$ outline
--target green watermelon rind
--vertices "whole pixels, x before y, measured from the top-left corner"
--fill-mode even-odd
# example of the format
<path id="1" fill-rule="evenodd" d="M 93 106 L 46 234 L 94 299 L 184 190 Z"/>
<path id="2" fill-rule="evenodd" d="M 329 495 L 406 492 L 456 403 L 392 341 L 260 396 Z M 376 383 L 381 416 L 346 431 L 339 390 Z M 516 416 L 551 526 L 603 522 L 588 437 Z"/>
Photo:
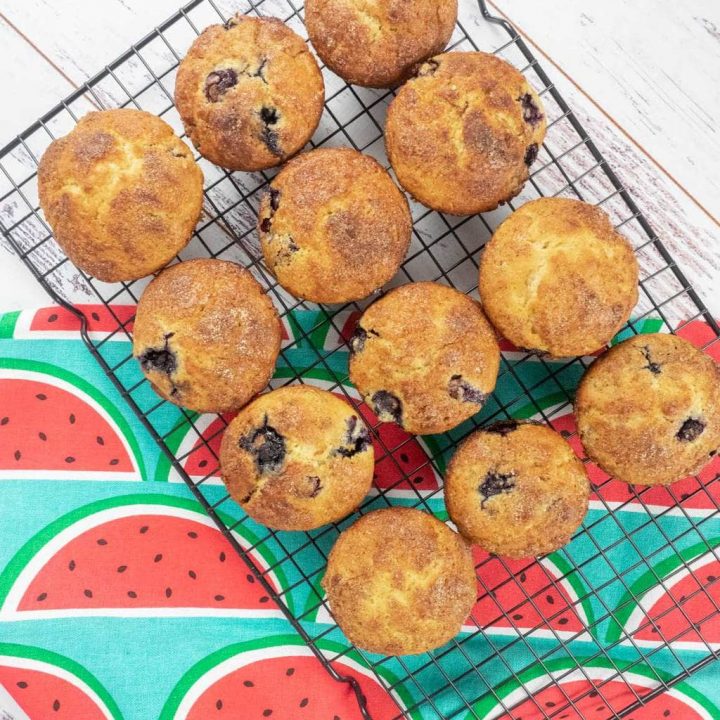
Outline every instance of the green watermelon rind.
<path id="1" fill-rule="evenodd" d="M 208 672 L 224 661 L 248 651 L 293 646 L 309 647 L 299 635 L 277 635 L 233 644 L 220 649 L 207 656 L 188 669 L 172 691 L 157 720 L 175 720 L 175 716 L 183 700 L 192 687 Z M 367 669 L 371 680 L 373 672 L 381 676 L 388 687 L 392 687 L 394 695 L 408 708 L 415 703 L 407 689 L 400 685 L 397 678 L 387 669 L 378 667 L 371 671 L 359 653 L 339 643 L 322 639 L 314 643 L 323 653 L 338 655 L 338 662 L 342 663 L 345 657 L 351 659 L 361 667 Z M 416 710 L 409 713 L 412 720 L 421 720 Z"/>
<path id="2" fill-rule="evenodd" d="M 22 546 L 10 560 L 0 575 L 0 616 L 12 611 L 22 615 L 16 608 L 5 608 L 7 598 L 24 569 L 28 566 L 44 546 L 57 535 L 77 522 L 98 512 L 114 508 L 137 505 L 147 505 L 168 506 L 193 512 L 205 518 L 208 517 L 201 505 L 194 501 L 180 497 L 156 494 L 135 494 L 105 498 L 74 509 L 53 521 L 35 534 Z M 274 575 L 277 579 L 280 591 L 289 586 L 284 572 L 271 552 L 263 546 L 258 537 L 248 528 L 243 527 L 241 531 L 233 530 L 253 547 L 253 553 L 259 554 L 268 567 L 272 567 Z M 293 603 L 290 594 L 284 594 L 283 601 L 292 612 Z M 230 525 L 236 521 L 232 518 L 221 514 L 223 521 Z"/>
<path id="3" fill-rule="evenodd" d="M 20 311 L 16 311 L 0 314 L 0 339 L 9 339 L 13 338 L 17 322 L 20 316 Z"/>
<path id="4" fill-rule="evenodd" d="M 142 451 L 129 423 L 115 405 L 102 393 L 89 382 L 83 378 L 63 368 L 47 363 L 16 358 L 0 358 L 0 369 L 19 370 L 57 378 L 73 386 L 96 402 L 107 414 L 114 423 L 119 433 L 125 440 L 130 449 L 141 480 L 146 477 Z"/>
<path id="5" fill-rule="evenodd" d="M 553 660 L 541 663 L 536 663 L 513 678 L 507 680 L 490 691 L 473 705 L 473 712 L 465 717 L 464 720 L 487 720 L 496 708 L 501 715 L 506 711 L 501 702 L 515 691 L 524 689 L 533 680 L 559 672 L 577 670 L 581 668 L 586 670 L 595 668 L 628 674 L 644 678 L 659 684 L 672 681 L 672 674 L 658 669 L 638 665 L 632 661 L 613 661 L 597 658 L 585 662 L 582 658 Z M 707 713 L 707 720 L 714 720 L 720 716 L 720 710 L 707 697 L 691 686 L 681 682 L 673 685 L 670 691 L 686 697 Z"/>
<path id="6" fill-rule="evenodd" d="M 625 632 L 625 628 L 631 616 L 642 601 L 646 593 L 665 581 L 676 571 L 710 551 L 720 546 L 720 537 L 701 542 L 688 547 L 676 554 L 664 559 L 637 579 L 623 595 L 617 605 L 606 634 L 606 643 L 615 643 L 619 641 Z"/>
<path id="7" fill-rule="evenodd" d="M 0 656 L 4 656 L 35 661 L 59 668 L 72 675 L 89 688 L 100 700 L 105 706 L 101 709 L 105 711 L 115 720 L 122 720 L 122 715 L 119 708 L 105 687 L 84 667 L 77 662 L 71 659 L 51 651 L 40 648 L 11 643 L 0 643 Z"/>

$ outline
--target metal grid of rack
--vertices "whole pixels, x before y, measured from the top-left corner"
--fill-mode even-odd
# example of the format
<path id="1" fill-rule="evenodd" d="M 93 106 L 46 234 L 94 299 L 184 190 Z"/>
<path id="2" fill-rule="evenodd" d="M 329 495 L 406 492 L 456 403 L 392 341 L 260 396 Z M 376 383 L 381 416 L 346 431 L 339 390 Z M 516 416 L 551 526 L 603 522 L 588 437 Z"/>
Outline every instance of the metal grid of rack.
<path id="1" fill-rule="evenodd" d="M 582 552 L 559 551 L 554 574 L 539 560 L 519 566 L 491 556 L 478 557 L 479 601 L 501 597 L 505 585 L 520 586 L 523 593 L 513 606 L 495 605 L 497 618 L 473 617 L 461 635 L 442 649 L 411 659 L 374 656 L 355 650 L 365 666 L 390 691 L 408 690 L 396 717 L 478 718 L 482 701 L 490 699 L 510 719 L 519 704 L 544 687 L 555 684 L 560 694 L 551 707 L 534 705 L 538 717 L 566 718 L 589 693 L 608 717 L 622 717 L 720 656 L 720 649 L 704 641 L 685 609 L 700 598 L 707 608 L 703 623 L 720 615 L 713 579 L 703 578 L 685 550 L 692 543 L 711 555 L 716 550 L 704 532 L 718 516 L 718 476 L 696 478 L 692 491 L 678 496 L 671 486 L 659 508 L 649 489 L 630 489 L 619 502 L 609 491 L 611 480 L 596 481 L 593 509 L 570 547 L 583 547 Z M 217 442 L 228 419 L 212 423 L 184 410 L 173 427 L 160 429 L 155 420 L 165 403 L 149 391 L 128 350 L 118 357 L 115 339 L 129 340 L 133 318 L 115 308 L 135 304 L 148 280 L 108 286 L 78 272 L 56 245 L 38 207 L 35 171 L 38 158 L 52 139 L 69 131 L 78 117 L 92 109 L 121 106 L 138 107 L 161 115 L 182 135 L 182 127 L 172 102 L 175 70 L 190 41 L 209 23 L 224 21 L 235 11 L 280 17 L 305 38 L 301 5 L 293 0 L 193 0 L 0 151 L 0 225 L 7 240 L 52 297 L 77 315 L 88 347 L 182 478 L 248 565 L 250 570 L 335 678 L 353 684 L 364 717 L 371 717 L 356 683 L 340 676 L 332 663 L 352 649 L 328 651 L 321 641 L 337 635 L 319 586 L 327 554 L 340 530 L 354 519 L 306 534 L 279 533 L 255 526 L 256 540 L 251 546 L 238 540 L 238 530 L 250 520 L 239 511 L 230 520 L 224 511 L 234 503 L 217 482 Z M 394 284 L 432 279 L 476 295 L 479 250 L 508 212 L 533 197 L 564 195 L 600 204 L 634 245 L 641 265 L 641 301 L 625 333 L 642 332 L 650 319 L 659 319 L 665 331 L 682 332 L 701 320 L 708 325 L 706 347 L 719 340 L 719 328 L 521 38 L 509 24 L 490 15 L 481 0 L 480 13 L 467 28 L 459 24 L 452 41 L 452 49 L 492 51 L 517 66 L 540 92 L 548 115 L 548 134 L 525 191 L 504 209 L 471 218 L 446 217 L 413 203 L 414 229 L 410 252 Z M 206 178 L 204 212 L 192 241 L 178 259 L 202 256 L 233 260 L 250 269 L 276 303 L 288 331 L 273 386 L 301 381 L 319 384 L 358 403 L 341 358 L 347 355 L 348 324 L 368 303 L 323 307 L 297 301 L 279 287 L 262 263 L 255 231 L 258 202 L 272 173 L 229 173 L 198 157 Z M 562 422 L 570 416 L 575 385 L 592 358 L 553 362 L 511 349 L 504 353 L 500 382 L 505 387 L 478 416 L 458 430 L 427 443 L 428 458 L 410 468 L 403 464 L 403 449 L 412 439 L 390 444 L 376 421 L 371 428 L 381 461 L 393 467 L 394 483 L 371 494 L 359 513 L 400 502 L 442 515 L 442 485 L 428 489 L 417 482 L 424 470 L 439 478 L 448 455 L 465 435 L 488 421 L 517 417 L 540 418 L 573 439 L 573 429 Z M 326 110 L 312 146 L 348 145 L 378 158 L 387 167 L 382 134 L 385 112 L 394 93 L 350 87 L 324 69 L 327 91 Z M 639 603 L 630 577 L 654 572 L 654 558 L 678 557 L 675 573 L 692 576 L 698 586 L 690 595 L 674 599 L 665 613 L 680 612 L 689 624 L 677 637 L 664 634 L 660 617 L 642 617 L 638 628 L 652 628 L 659 641 L 650 645 L 637 642 L 618 620 L 625 606 L 604 600 L 621 590 L 627 605 Z M 88 319 L 67 300 L 70 295 L 106 305 L 118 324 L 112 332 L 88 332 Z M 654 674 L 650 691 L 642 693 L 627 679 L 636 667 L 656 660 L 668 669 Z M 550 592 L 564 597 L 566 582 L 580 589 L 553 615 L 540 601 Z M 593 680 L 593 689 L 576 696 L 558 684 L 567 676 Z M 690 663 L 673 649 L 694 632 L 696 654 Z M 277 561 L 263 568 L 252 560 L 252 552 L 270 546 Z M 622 702 L 603 694 L 612 681 L 626 683 Z M 273 579 L 284 568 L 299 579 L 280 589 Z M 542 581 L 529 592 L 522 587 L 523 576 L 541 571 Z M 610 523 L 616 539 L 603 546 L 596 536 Z M 632 528 L 615 520 L 615 514 L 632 506 Z M 534 667 L 546 672 L 545 686 L 528 681 Z M 193 453 L 203 453 L 202 470 L 187 471 Z M 586 668 L 595 664 L 605 668 L 601 681 L 588 677 Z M 566 617 L 581 619 L 582 629 L 563 631 Z M 307 596 L 301 611 L 288 599 L 299 590 Z M 192 439 L 181 453 L 171 439 L 179 434 Z M 620 629 L 613 641 L 599 631 L 614 622 Z M 500 691 L 508 682 L 525 691 L 518 696 Z M 486 629 L 500 622 L 507 632 L 496 637 Z M 705 499 L 701 516 L 691 512 L 699 496 Z M 672 574 L 655 580 L 667 591 Z M 591 600 L 596 605 L 592 617 L 581 609 Z M 538 619 L 529 627 L 521 621 L 528 612 Z M 617 555 L 633 558 L 618 571 Z M 321 348 L 314 340 L 320 333 L 325 338 Z"/>

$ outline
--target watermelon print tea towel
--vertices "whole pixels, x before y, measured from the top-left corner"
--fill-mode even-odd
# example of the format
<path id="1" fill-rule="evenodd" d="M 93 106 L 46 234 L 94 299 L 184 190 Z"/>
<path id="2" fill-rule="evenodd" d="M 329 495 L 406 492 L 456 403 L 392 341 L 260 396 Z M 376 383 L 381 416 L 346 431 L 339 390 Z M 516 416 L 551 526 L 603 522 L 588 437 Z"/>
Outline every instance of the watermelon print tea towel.
<path id="1" fill-rule="evenodd" d="M 58 307 L 0 314 L 0 718 L 51 720 L 361 720 L 349 685 L 333 681 L 198 504 L 81 341 L 75 317 Z M 587 524 L 594 529 L 538 563 L 500 560 L 478 552 L 478 603 L 463 629 L 463 652 L 449 652 L 428 668 L 426 656 L 389 660 L 379 666 L 382 683 L 348 644 L 301 575 L 277 559 L 288 549 L 306 569 L 319 569 L 320 553 L 293 533 L 281 534 L 283 546 L 258 540 L 263 529 L 248 522 L 237 527 L 237 538 L 297 615 L 304 614 L 312 635 L 323 633 L 320 650 L 336 658 L 335 669 L 359 682 L 374 720 L 392 720 L 404 709 L 414 720 L 541 719 L 574 697 L 576 705 L 559 716 L 566 720 L 606 718 L 703 657 L 709 647 L 720 648 L 720 615 L 707 619 L 720 602 L 719 482 L 710 482 L 698 493 L 698 480 L 687 479 L 672 488 L 675 495 L 689 498 L 679 513 L 667 488 L 654 488 L 642 497 L 662 518 L 647 524 L 647 513 L 629 487 L 611 481 L 591 465 L 592 481 L 603 493 L 593 498 Z M 449 456 L 442 437 L 411 438 L 395 425 L 383 425 L 379 432 L 392 457 L 378 447 L 376 485 L 398 504 L 413 504 L 419 491 L 442 518 L 441 479 L 427 460 L 432 455 L 442 472 Z M 720 664 L 711 664 L 631 715 L 634 720 L 720 720 Z M 347 356 L 334 352 L 327 370 L 317 369 L 315 349 L 335 348 L 340 338 L 332 325 L 319 323 L 317 313 L 302 310 L 285 319 L 285 361 L 307 369 L 308 381 L 325 388 L 346 371 Z M 190 476 L 201 479 L 214 467 L 214 458 L 178 424 L 179 410 L 164 405 L 157 420 Z M 548 410 L 562 403 L 553 384 L 542 379 L 540 363 L 523 362 L 535 385 L 537 406 Z M 103 306 L 86 306 L 91 337 L 101 337 L 116 324 Z M 207 416 L 194 421 L 213 447 L 219 445 L 221 423 Z M 103 346 L 106 357 L 120 360 L 131 352 L 128 341 L 117 336 Z M 698 590 L 698 578 L 706 578 L 713 597 L 701 593 L 677 612 L 673 600 Z M 510 374 L 503 375 L 496 394 L 504 403 L 519 395 Z M 699 346 L 708 340 L 706 326 L 693 322 L 683 333 Z M 648 555 L 670 543 L 672 551 L 657 552 L 651 568 L 637 562 L 639 547 Z M 515 418 L 533 417 L 537 408 L 520 402 L 510 407 Z M 574 430 L 571 414 L 560 414 L 553 424 L 560 433 Z M 224 495 L 216 472 L 206 485 L 208 498 Z M 367 420 L 375 420 L 351 388 L 346 388 Z M 670 650 L 661 647 L 658 634 L 680 638 Z M 350 335 L 356 318 L 349 313 L 339 334 Z M 597 686 L 626 667 L 625 680 Z M 230 520 L 242 511 L 226 502 L 222 508 Z M 132 317 L 132 307 L 114 308 L 122 320 Z M 505 362 L 516 362 L 515 348 L 505 345 Z M 281 361 L 277 371 L 278 382 L 292 374 Z M 646 332 L 662 330 L 661 321 L 645 321 Z M 717 462 L 703 473 L 705 482 L 719 471 Z M 423 693 L 432 694 L 433 702 L 417 707 Z M 451 691 L 443 675 L 457 679 Z M 312 575 L 318 593 L 320 574 Z"/>

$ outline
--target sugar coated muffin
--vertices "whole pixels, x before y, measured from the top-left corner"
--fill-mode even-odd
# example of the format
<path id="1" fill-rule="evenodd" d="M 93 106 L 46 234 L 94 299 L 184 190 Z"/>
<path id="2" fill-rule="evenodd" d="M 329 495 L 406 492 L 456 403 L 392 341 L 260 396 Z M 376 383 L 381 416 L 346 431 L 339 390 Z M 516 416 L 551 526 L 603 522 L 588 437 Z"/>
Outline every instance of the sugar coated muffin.
<path id="1" fill-rule="evenodd" d="M 371 87 L 393 87 L 410 76 L 417 63 L 444 50 L 453 32 L 457 17 L 457 0 L 390 0 L 369 3 L 365 0 L 308 0 L 305 4 L 305 20 L 310 38 L 319 56 L 328 67 L 349 83 Z"/>
<path id="2" fill-rule="evenodd" d="M 546 121 L 543 106 L 537 94 L 520 72 L 498 57 L 480 52 L 450 52 L 432 58 L 419 67 L 416 75 L 400 89 L 388 110 L 385 139 L 389 159 L 400 183 L 413 197 L 430 208 L 451 214 L 464 215 L 490 211 L 518 194 L 529 177 L 529 167 L 535 160 L 545 135 Z"/>
<path id="3" fill-rule="evenodd" d="M 275 308 L 261 287 L 248 271 L 233 263 L 219 260 L 199 259 L 184 262 L 167 268 L 147 287 L 138 304 L 133 335 L 133 353 L 154 389 L 166 400 L 199 412 L 225 412 L 240 409 L 266 386 L 273 373 L 281 342 L 281 327 Z"/>
<path id="4" fill-rule="evenodd" d="M 203 200 L 203 176 L 189 149 L 163 120 L 147 112 L 131 109 L 116 109 L 89 113 L 82 118 L 68 135 L 52 142 L 41 159 L 38 169 L 38 185 L 40 205 L 59 245 L 75 265 L 85 273 L 105 282 L 133 281 L 158 271 L 188 244 L 201 213 Z"/>
<path id="5" fill-rule="evenodd" d="M 568 543 L 582 522 L 588 508 L 590 485 L 584 466 L 563 437 L 545 425 L 509 421 L 496 424 L 475 432 L 462 443 L 451 460 L 445 479 L 445 500 L 450 517 L 464 536 L 490 553 L 516 558 L 539 556 L 556 550 Z"/>
<path id="6" fill-rule="evenodd" d="M 279 165 L 300 150 L 310 139 L 319 123 L 324 103 L 324 82 L 317 63 L 303 39 L 277 18 L 260 18 L 238 14 L 224 25 L 213 25 L 205 29 L 193 44 L 178 68 L 175 90 L 175 102 L 188 134 L 201 154 L 218 165 L 233 170 L 255 171 Z"/>
<path id="7" fill-rule="evenodd" d="M 680 337 L 668 334 L 642 334 L 618 344 L 594 362 L 581 381 L 576 397 L 575 410 L 579 435 L 589 457 L 614 478 L 630 483 L 645 485 L 668 484 L 699 471 L 716 453 L 720 445 L 720 368 L 714 360 Z"/>
<path id="8" fill-rule="evenodd" d="M 370 490 L 374 469 L 374 454 L 369 433 L 357 411 L 348 403 L 329 392 L 308 386 L 289 386 L 261 395 L 237 415 L 223 436 L 220 459 L 223 478 L 230 494 L 254 520 L 276 530 L 309 530 L 341 519 L 355 510 Z"/>
<path id="9" fill-rule="evenodd" d="M 422 282 L 405 285 L 393 290 L 369 307 L 361 317 L 351 343 L 350 378 L 382 422 L 395 422 L 411 434 L 426 434 L 445 432 L 480 411 L 495 386 L 499 368 L 500 353 L 494 333 L 477 303 L 456 290 L 437 283 Z"/>
<path id="10" fill-rule="evenodd" d="M 350 641 L 367 651 L 389 655 L 419 654 L 441 646 L 458 634 L 476 599 L 477 582 L 469 546 L 459 535 L 433 516 L 415 509 L 394 507 L 369 513 L 341 534 L 329 556 L 327 570 L 322 582 L 333 617 Z"/>
<path id="11" fill-rule="evenodd" d="M 480 266 L 479 289 L 484 311 L 497 330 L 518 347 L 554 357 L 564 357 L 590 354 L 608 343 L 627 321 L 638 300 L 638 266 L 631 244 L 614 229 L 607 214 L 599 208 L 580 201 L 566 198 L 542 198 L 523 205 L 500 225 L 485 249 Z"/>
<path id="12" fill-rule="evenodd" d="M 408 249 L 412 225 L 407 199 L 383 168 L 372 158 L 349 148 L 327 148 L 305 153 L 292 160 L 274 179 L 262 202 L 259 213 L 259 229 L 263 253 L 267 264 L 282 286 L 297 297 L 320 303 L 337 303 L 358 300 L 367 296 L 390 280 L 396 273 Z"/>

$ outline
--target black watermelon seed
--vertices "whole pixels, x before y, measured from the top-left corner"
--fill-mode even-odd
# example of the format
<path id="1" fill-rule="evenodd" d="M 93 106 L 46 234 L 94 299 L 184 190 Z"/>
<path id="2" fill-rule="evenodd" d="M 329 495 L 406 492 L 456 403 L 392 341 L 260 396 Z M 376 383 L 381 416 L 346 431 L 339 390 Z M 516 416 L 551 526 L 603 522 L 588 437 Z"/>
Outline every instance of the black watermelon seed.
<path id="1" fill-rule="evenodd" d="M 273 710 L 271 709 L 265 709 L 263 712 L 263 716 L 266 717 L 270 717 L 268 716 L 272 715 Z"/>
<path id="2" fill-rule="evenodd" d="M 38 602 L 42 602 L 43 601 L 47 598 L 47 594 L 46 592 L 42 592 L 42 593 L 38 595 L 36 599 Z"/>
<path id="3" fill-rule="evenodd" d="M 61 705 L 60 704 L 59 700 L 55 699 L 53 703 L 52 707 L 55 712 L 59 711 Z"/>
<path id="4" fill-rule="evenodd" d="M 91 316 L 96 322 L 100 320 L 100 317 L 98 313 L 97 312 L 93 312 L 92 311 Z"/>
<path id="5" fill-rule="evenodd" d="M 218 699 L 215 705 L 217 710 L 221 710 L 223 706 L 223 703 L 221 699 Z"/>
<path id="6" fill-rule="evenodd" d="M 552 701 L 547 701 L 546 703 L 546 707 L 551 707 L 549 708 L 555 707 L 556 703 Z"/>
<path id="7" fill-rule="evenodd" d="M 546 599 L 547 603 L 551 605 L 554 604 L 555 601 L 552 595 L 548 594 L 546 597 Z"/>
<path id="8" fill-rule="evenodd" d="M 0 419 L 0 426 L 3 426 L 9 423 L 9 417 L 6 416 Z"/>
<path id="9" fill-rule="evenodd" d="M 569 620 L 567 617 L 562 617 L 564 618 L 559 619 L 558 624 L 560 625 L 564 625 L 568 624 Z"/>
<path id="10" fill-rule="evenodd" d="M 115 466 L 119 464 L 119 459 L 115 458 L 114 458 L 110 460 L 109 465 L 111 466 Z"/>
<path id="11" fill-rule="evenodd" d="M 407 463 L 409 462 L 409 458 L 407 454 L 405 453 L 401 453 L 400 456 L 400 460 L 405 463 Z"/>
<path id="12" fill-rule="evenodd" d="M 335 715 L 333 718 L 333 720 L 343 720 L 339 717 L 341 716 Z"/>
<path id="13" fill-rule="evenodd" d="M 295 669 L 291 667 L 286 670 L 286 676 L 291 676 L 294 674 L 295 670 Z"/>
<path id="14" fill-rule="evenodd" d="M 205 468 L 203 467 L 207 466 L 208 462 L 205 458 L 198 463 L 198 466 L 201 468 Z"/>
<path id="15" fill-rule="evenodd" d="M 226 556 L 224 552 L 220 552 L 219 557 L 219 561 L 221 562 L 225 562 L 226 558 Z"/>
<path id="16" fill-rule="evenodd" d="M 711 583 L 715 581 L 716 580 L 716 576 L 712 575 L 708 575 L 710 576 L 707 576 L 707 581 Z"/>
<path id="17" fill-rule="evenodd" d="M 47 435 L 43 432 L 39 432 L 38 435 L 39 439 L 42 441 L 47 441 Z"/>
<path id="18" fill-rule="evenodd" d="M 69 464 L 70 464 L 74 463 L 76 459 L 72 456 L 68 456 L 65 458 L 65 462 Z"/>
<path id="19" fill-rule="evenodd" d="M 71 559 L 68 565 L 68 569 L 73 572 L 76 566 L 76 565 L 75 561 Z"/>
<path id="20" fill-rule="evenodd" d="M 254 683 L 253 682 L 249 680 L 245 680 L 243 683 L 244 686 L 249 687 L 254 687 Z"/>
<path id="21" fill-rule="evenodd" d="M 524 583 L 526 580 L 526 574 L 525 572 L 521 572 L 519 576 L 519 579 L 521 583 Z"/>
<path id="22" fill-rule="evenodd" d="M 89 589 L 85 589 L 84 591 L 84 595 L 89 598 L 93 598 L 93 594 L 91 590 Z"/>
<path id="23" fill-rule="evenodd" d="M 103 546 L 108 544 L 107 540 L 103 538 L 99 538 L 97 541 L 97 544 Z"/>
<path id="24" fill-rule="evenodd" d="M 16 684 L 18 688 L 25 689 L 28 687 L 28 683 L 24 681 L 18 681 Z"/>
<path id="25" fill-rule="evenodd" d="M 307 706 L 309 702 L 309 700 L 308 698 L 304 698 L 300 701 L 299 706 L 299 707 L 303 708 Z"/>
<path id="26" fill-rule="evenodd" d="M 197 579 L 197 576 L 195 572 L 196 571 L 190 570 L 189 569 L 188 574 L 191 579 Z"/>
<path id="27" fill-rule="evenodd" d="M 214 596 L 214 599 L 219 602 L 223 601 L 226 598 L 222 595 L 220 594 Z"/>
<path id="28" fill-rule="evenodd" d="M 172 589 L 169 587 L 168 586 L 165 590 L 165 594 L 166 598 L 170 598 L 172 595 Z"/>
<path id="29" fill-rule="evenodd" d="M 137 593 L 134 591 L 131 590 L 127 592 L 128 597 L 133 598 L 133 599 L 137 598 Z"/>
<path id="30" fill-rule="evenodd" d="M 20 460 L 22 456 L 20 451 L 18 450 L 16 450 L 14 454 L 15 460 L 18 461 Z"/>
<path id="31" fill-rule="evenodd" d="M 127 567 L 127 565 L 122 565 L 117 568 L 117 572 L 122 573 L 126 571 Z"/>
<path id="32" fill-rule="evenodd" d="M 269 601 L 269 597 L 267 596 L 262 596 L 259 600 L 260 603 L 266 603 Z"/>
<path id="33" fill-rule="evenodd" d="M 164 556 L 160 553 L 159 553 L 154 556 L 153 561 L 156 563 L 161 561 L 163 557 Z"/>
<path id="34" fill-rule="evenodd" d="M 139 530 L 140 533 L 143 534 L 147 532 L 149 528 L 149 526 L 142 526 Z"/>
<path id="35" fill-rule="evenodd" d="M 423 480 L 422 476 L 417 476 L 413 479 L 413 483 L 416 484 L 420 484 Z"/>
<path id="36" fill-rule="evenodd" d="M 246 578 L 249 583 L 251 583 L 251 584 L 255 582 L 255 579 L 253 575 L 251 574 L 247 574 Z"/>
<path id="37" fill-rule="evenodd" d="M 663 713 L 663 717 L 669 717 L 671 713 L 669 712 L 671 711 L 666 709 Z"/>
<path id="38" fill-rule="evenodd" d="M 58 319 L 58 315 L 54 313 L 48 317 L 47 321 L 50 323 L 56 322 Z"/>
<path id="39" fill-rule="evenodd" d="M 512 618 L 515 620 L 519 620 L 523 619 L 523 615 L 519 613 L 517 613 L 512 616 Z"/>
<path id="40" fill-rule="evenodd" d="M 196 539 L 198 536 L 198 534 L 194 531 L 190 531 L 186 534 L 192 539 Z"/>
<path id="41" fill-rule="evenodd" d="M 589 697 L 595 697 L 599 695 L 599 692 L 596 690 L 594 690 L 589 693 Z"/>
<path id="42" fill-rule="evenodd" d="M 70 424 L 75 424 L 76 420 L 76 419 L 75 415 L 71 413 L 69 416 L 69 420 Z"/>
<path id="43" fill-rule="evenodd" d="M 104 444 L 104 440 L 102 436 L 97 436 L 96 441 L 99 445 L 103 446 Z"/>
<path id="44" fill-rule="evenodd" d="M 43 393 L 38 393 L 37 395 L 36 393 L 36 398 L 42 401 L 46 400 L 48 396 Z"/>

